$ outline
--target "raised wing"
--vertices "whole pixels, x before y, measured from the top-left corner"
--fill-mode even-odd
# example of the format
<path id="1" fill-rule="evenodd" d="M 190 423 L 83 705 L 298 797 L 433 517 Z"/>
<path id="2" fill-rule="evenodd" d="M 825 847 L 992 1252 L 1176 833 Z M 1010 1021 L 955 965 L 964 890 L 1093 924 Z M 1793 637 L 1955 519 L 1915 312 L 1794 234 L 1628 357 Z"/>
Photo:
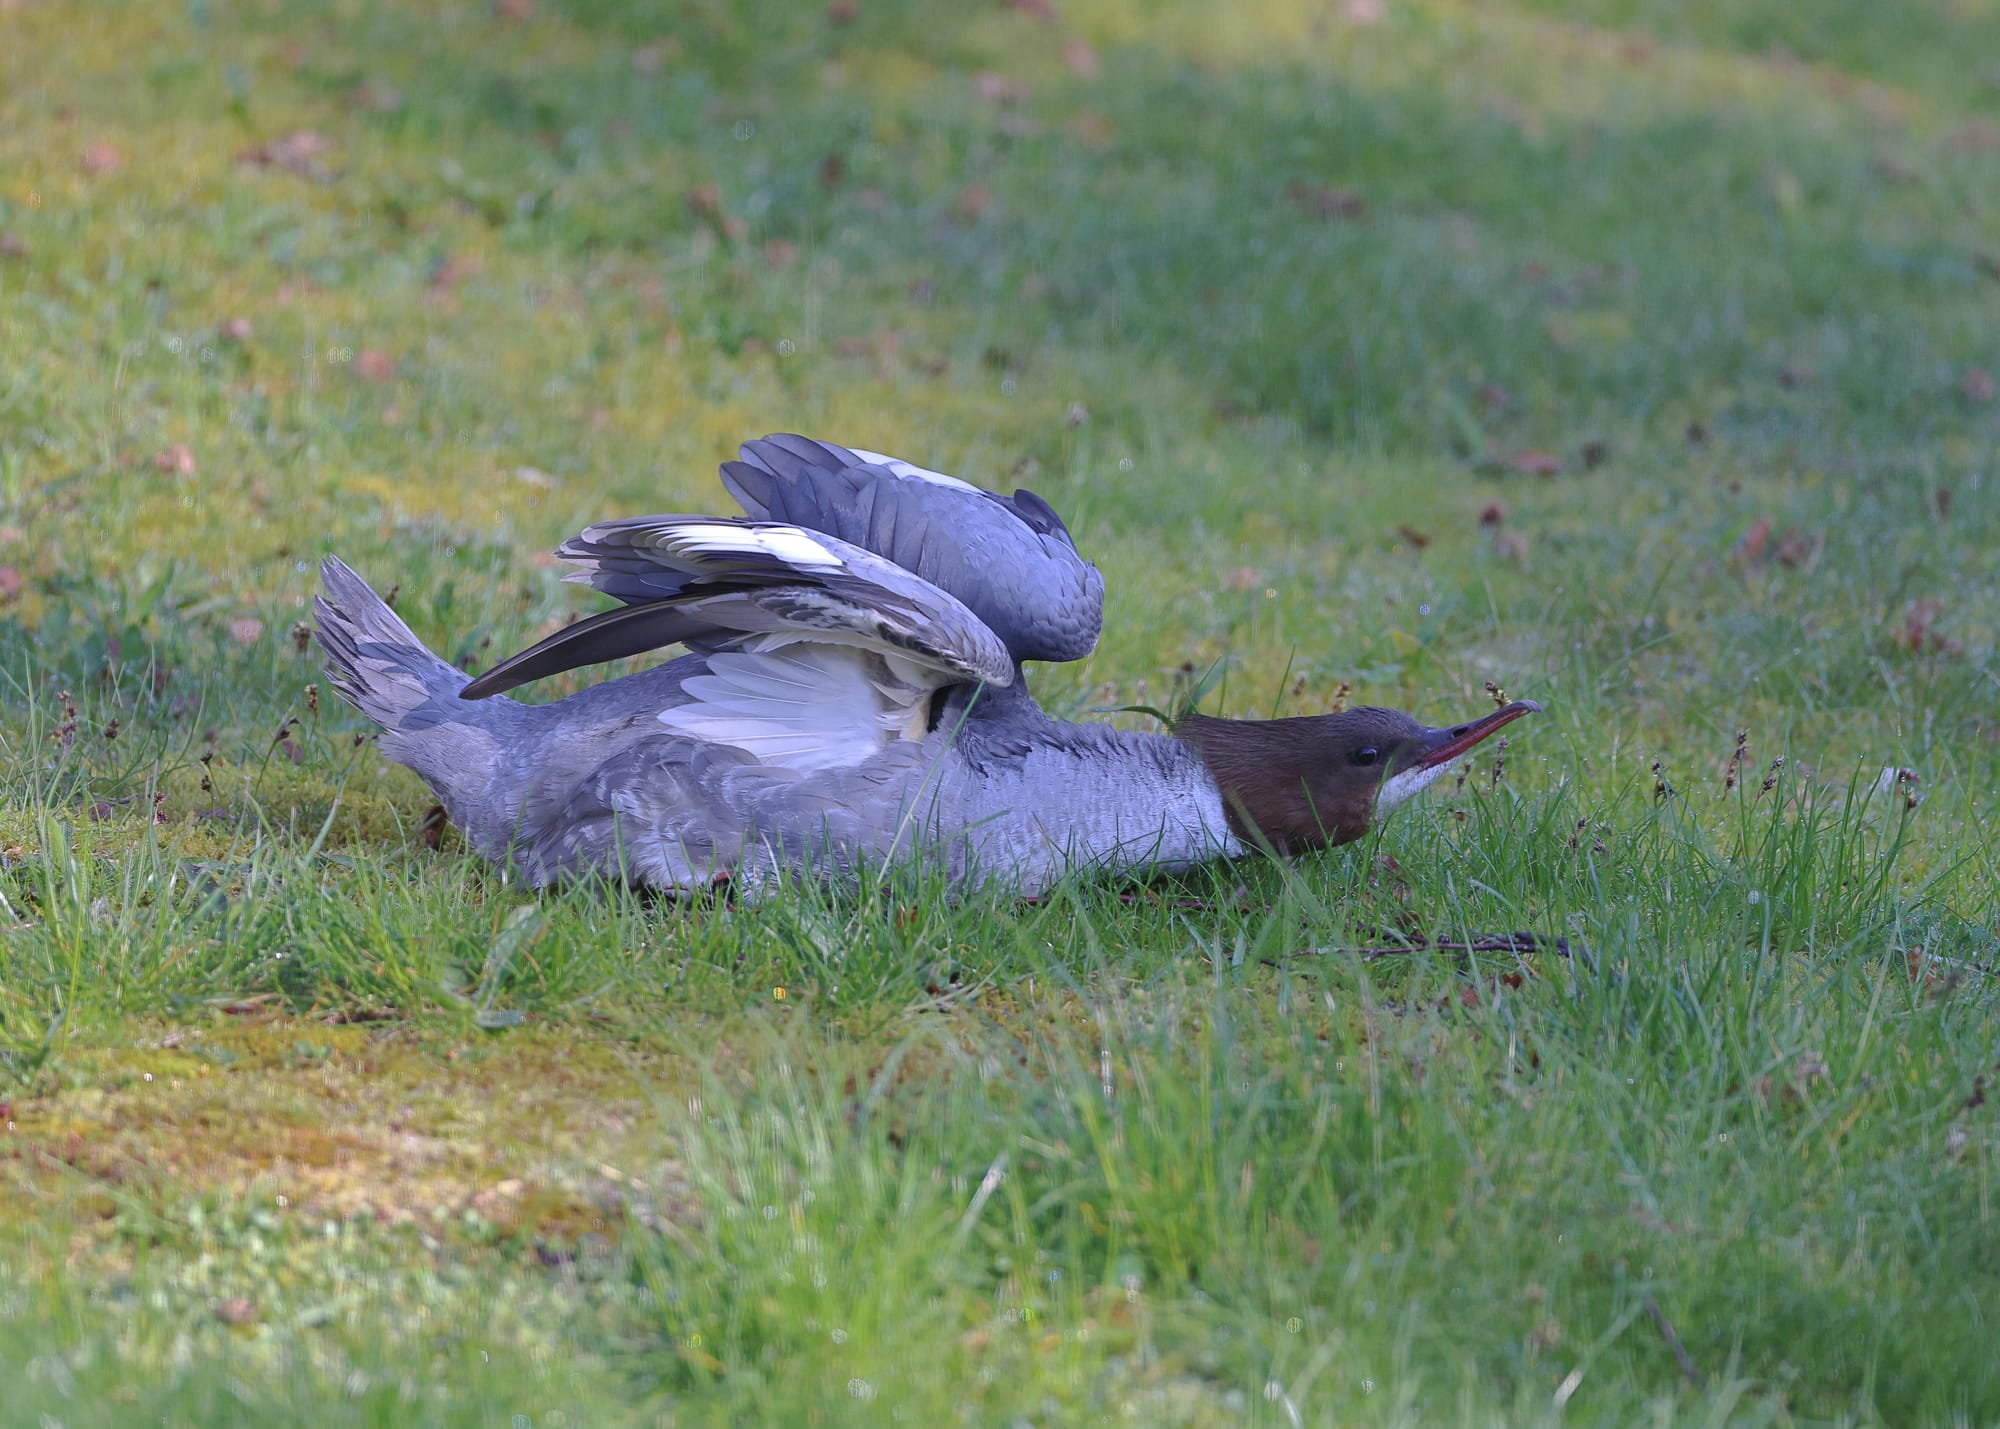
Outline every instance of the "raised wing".
<path id="1" fill-rule="evenodd" d="M 568 626 L 468 683 L 461 697 L 476 700 L 558 672 L 688 641 L 703 651 L 765 654 L 794 646 L 838 647 L 880 656 L 902 682 L 932 688 L 958 682 L 1012 683 L 1014 666 L 1001 640 L 955 597 L 894 564 L 843 540 L 785 523 L 665 514 L 595 524 L 559 548 L 558 554 L 583 568 L 569 576 L 624 599 L 629 604 Z M 719 675 L 728 666 L 711 653 L 711 669 Z"/>
<path id="2" fill-rule="evenodd" d="M 740 460 L 723 464 L 721 479 L 749 516 L 758 521 L 781 521 L 862 547 L 953 595 L 998 637 L 1015 660 L 1067 661 L 1082 658 L 1094 647 L 1102 625 L 1103 579 L 1095 567 L 1082 559 L 1060 517 L 1044 500 L 1024 488 L 1005 498 L 955 478 L 877 453 L 782 433 L 747 443 L 740 449 Z M 635 598 L 593 578 L 597 587 L 624 600 Z"/>

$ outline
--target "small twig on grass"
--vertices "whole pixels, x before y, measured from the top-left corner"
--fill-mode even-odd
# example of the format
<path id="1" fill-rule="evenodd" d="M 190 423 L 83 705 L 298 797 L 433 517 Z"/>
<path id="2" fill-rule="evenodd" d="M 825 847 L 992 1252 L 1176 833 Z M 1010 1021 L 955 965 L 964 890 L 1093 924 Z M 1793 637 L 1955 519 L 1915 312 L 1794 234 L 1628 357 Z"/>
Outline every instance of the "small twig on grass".
<path id="1" fill-rule="evenodd" d="M 1982 980 L 2000 973 L 2000 967 L 1967 960 L 1953 958 L 1934 953 L 1919 951 L 1919 957 L 1942 966 L 1954 973 L 1967 975 Z"/>
<path id="2" fill-rule="evenodd" d="M 1121 891 L 1116 896 L 1121 903 L 1127 905 L 1141 904 L 1187 911 L 1252 913 L 1257 912 L 1269 913 L 1269 905 L 1257 909 L 1242 901 L 1232 904 L 1222 904 L 1207 900 L 1181 898 L 1169 899 L 1143 892 Z M 1028 894 L 1020 897 L 1017 901 L 1028 906 L 1045 906 L 1048 901 L 1042 894 Z"/>
<path id="3" fill-rule="evenodd" d="M 356 1007 L 333 1009 L 320 1014 L 318 1020 L 327 1025 L 357 1025 L 399 1020 L 405 1015 L 391 1008 L 360 1006 Z"/>
<path id="4" fill-rule="evenodd" d="M 1288 955 L 1293 958 L 1317 956 L 1347 955 L 1356 956 L 1366 961 L 1427 951 L 1442 951 L 1464 953 L 1501 953 L 1532 954 L 1546 949 L 1562 957 L 1571 956 L 1569 940 L 1565 937 L 1546 939 L 1527 931 L 1507 934 L 1481 935 L 1466 939 L 1417 939 L 1385 946 L 1344 947 L 1336 946 L 1301 949 Z M 1277 966 L 1275 960 L 1265 959 L 1266 965 Z"/>
<path id="5" fill-rule="evenodd" d="M 1655 1300 L 1649 1295 L 1642 1300 L 1643 1308 L 1673 1355 L 1682 1375 L 1692 1387 L 1702 1388 L 1704 1380 L 1675 1329 Z"/>
<path id="6" fill-rule="evenodd" d="M 280 995 L 276 993 L 262 993 L 244 997 L 212 1001 L 209 1005 L 226 1015 L 233 1016 L 255 1016 L 274 1011 L 274 1004 L 278 1002 Z"/>

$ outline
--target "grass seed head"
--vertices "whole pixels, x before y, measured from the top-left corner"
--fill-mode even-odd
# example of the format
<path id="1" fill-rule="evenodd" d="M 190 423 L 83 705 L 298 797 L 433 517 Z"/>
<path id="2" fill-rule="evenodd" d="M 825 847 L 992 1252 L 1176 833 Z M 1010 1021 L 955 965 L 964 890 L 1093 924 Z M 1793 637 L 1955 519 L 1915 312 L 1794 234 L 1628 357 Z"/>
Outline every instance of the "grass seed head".
<path id="1" fill-rule="evenodd" d="M 1748 738 L 1748 730 L 1738 730 L 1733 750 L 1726 767 L 1724 783 L 1725 793 L 1733 790 L 1736 786 L 1741 765 L 1746 761 Z"/>
<path id="2" fill-rule="evenodd" d="M 50 738 L 66 750 L 72 747 L 81 721 L 71 694 L 67 689 L 58 692 L 57 699 L 60 704 L 62 717 L 57 726 L 50 731 Z"/>

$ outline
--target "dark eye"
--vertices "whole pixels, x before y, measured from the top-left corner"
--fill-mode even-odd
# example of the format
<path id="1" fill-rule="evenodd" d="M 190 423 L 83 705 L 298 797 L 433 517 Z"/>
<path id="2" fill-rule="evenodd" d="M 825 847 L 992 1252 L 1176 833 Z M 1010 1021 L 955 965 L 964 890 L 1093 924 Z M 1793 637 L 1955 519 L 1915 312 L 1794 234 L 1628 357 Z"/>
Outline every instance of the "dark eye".
<path id="1" fill-rule="evenodd" d="M 1363 747 L 1354 753 L 1352 761 L 1356 766 L 1367 766 L 1375 764 L 1379 758 L 1379 750 L 1373 747 Z"/>

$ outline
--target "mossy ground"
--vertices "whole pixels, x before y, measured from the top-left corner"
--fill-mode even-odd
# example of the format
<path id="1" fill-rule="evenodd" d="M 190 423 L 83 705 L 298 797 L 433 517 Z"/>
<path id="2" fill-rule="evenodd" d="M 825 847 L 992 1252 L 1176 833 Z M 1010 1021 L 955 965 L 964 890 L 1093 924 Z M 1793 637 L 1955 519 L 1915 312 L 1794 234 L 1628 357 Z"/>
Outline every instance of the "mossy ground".
<path id="1" fill-rule="evenodd" d="M 6 1415 L 41 1423 L 1241 1422 L 2000 1423 L 2000 1034 L 1997 1030 L 2000 545 L 2000 11 L 1990 1 L 1675 4 L 1638 0 L 1181 4 L 260 3 L 26 4 L 0 10 L 0 1283 Z M 448 659 L 484 663 L 579 609 L 545 552 L 596 516 L 721 505 L 712 469 L 743 437 L 786 428 L 858 443 L 1049 498 L 1108 577 L 1107 637 L 1089 660 L 1034 675 L 1058 713 L 1157 703 L 1220 660 L 1210 709 L 1303 712 L 1351 695 L 1445 721 L 1480 709 L 1488 680 L 1548 706 L 1504 751 L 1357 847 L 1132 890 L 1077 885 L 1035 906 L 910 884 L 733 909 L 582 889 L 530 899 L 425 825 L 429 792 L 379 759 L 295 635 L 327 550 L 357 566 Z M 1395 935 L 1516 931 L 1569 937 L 1573 954 L 1366 954 Z"/>

